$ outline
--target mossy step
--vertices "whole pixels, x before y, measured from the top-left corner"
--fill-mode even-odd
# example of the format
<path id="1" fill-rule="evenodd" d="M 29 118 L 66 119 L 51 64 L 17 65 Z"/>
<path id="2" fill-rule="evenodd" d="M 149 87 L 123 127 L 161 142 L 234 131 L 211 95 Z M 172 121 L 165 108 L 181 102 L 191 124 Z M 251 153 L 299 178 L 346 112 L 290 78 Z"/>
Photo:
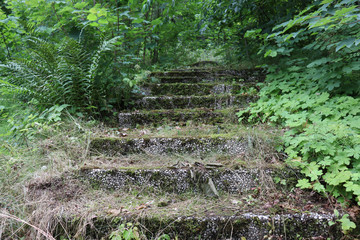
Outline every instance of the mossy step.
<path id="1" fill-rule="evenodd" d="M 158 72 L 154 72 L 150 73 L 149 77 L 161 78 L 162 77 L 202 77 L 206 76 L 215 75 L 214 71 L 207 70 L 203 69 L 190 69 L 186 70 L 177 70 Z"/>
<path id="2" fill-rule="evenodd" d="M 116 217 L 91 215 L 92 218 L 87 225 L 80 221 L 81 216 L 76 217 L 76 215 L 62 220 L 62 223 L 57 226 L 56 235 L 75 235 L 84 237 L 80 239 L 108 239 L 111 234 L 122 236 L 123 232 L 116 232 L 121 224 L 135 232 L 144 239 L 185 239 L 189 240 L 208 239 L 256 240 L 265 239 L 285 239 L 289 240 L 308 239 L 341 239 L 342 236 L 338 222 L 330 228 L 328 223 L 334 219 L 334 215 L 308 212 L 306 213 L 278 214 L 256 214 L 248 213 L 231 216 L 221 216 L 221 215 L 198 217 L 191 216 L 181 216 L 170 218 L 165 218 L 149 216 L 142 214 L 138 216 L 131 216 L 127 214 L 120 214 Z M 82 224 L 87 227 L 82 229 L 82 234 L 76 231 Z M 113 209 L 114 212 L 122 210 Z"/>
<path id="3" fill-rule="evenodd" d="M 98 185 L 109 189 L 120 190 L 125 190 L 137 186 L 162 192 L 178 193 L 193 192 L 210 196 L 219 196 L 217 191 L 232 193 L 243 193 L 258 185 L 258 180 L 261 174 L 255 169 L 240 169 L 236 170 L 228 169 L 215 169 L 210 165 L 204 165 L 199 163 L 196 165 L 190 166 L 182 166 L 181 168 L 149 169 L 82 169 L 81 175 Z"/>
<path id="4" fill-rule="evenodd" d="M 236 84 L 216 83 L 199 83 L 195 84 L 191 83 L 164 83 L 162 84 L 147 84 L 143 85 L 140 89 L 144 95 L 150 95 L 156 96 L 167 95 L 194 95 L 198 96 L 202 95 L 221 94 L 228 94 L 232 93 L 233 94 L 237 93 L 241 91 L 245 92 L 252 86 L 255 84 L 250 84 L 240 83 Z"/>
<path id="5" fill-rule="evenodd" d="M 263 146 L 267 143 L 281 144 L 280 138 L 282 134 L 282 129 L 275 126 L 269 126 L 264 124 L 255 126 L 243 125 L 239 125 L 238 123 L 208 124 L 194 124 L 190 121 L 184 124 L 173 124 L 158 126 L 153 126 L 149 125 L 145 126 L 139 126 L 135 128 L 105 128 L 102 132 L 98 132 L 94 137 L 112 137 L 116 138 L 119 137 L 123 138 L 156 137 L 166 138 L 169 137 L 193 137 L 212 138 L 223 137 L 221 138 L 242 137 L 248 140 L 250 145 L 256 146 L 260 144 Z M 218 111 L 226 111 L 224 110 L 215 110 Z M 181 109 L 176 110 L 181 112 Z"/>
<path id="6" fill-rule="evenodd" d="M 248 141 L 240 137 L 231 137 L 218 135 L 214 137 L 154 137 L 132 138 L 121 138 L 109 137 L 103 138 L 101 137 L 92 139 L 90 145 L 90 149 L 93 154 L 103 154 L 108 156 L 132 154 L 136 153 L 157 154 L 165 154 L 188 153 L 197 155 L 211 153 L 211 152 L 224 153 L 231 155 L 244 154 L 248 147 Z"/>
<path id="7" fill-rule="evenodd" d="M 208 83 L 223 82 L 228 83 L 233 82 L 237 82 L 242 83 L 240 82 L 254 83 L 258 82 L 256 78 L 247 79 L 239 78 L 238 77 L 223 75 L 225 76 L 219 75 L 217 76 L 211 75 L 207 76 L 172 76 L 168 77 L 166 76 L 162 77 L 158 77 L 156 78 L 159 82 L 160 83 Z"/>
<path id="8" fill-rule="evenodd" d="M 153 188 L 149 188 L 146 184 L 132 187 L 125 190 L 108 190 L 97 186 L 76 173 L 67 173 L 59 177 L 37 179 L 27 185 L 26 198 L 29 204 L 32 204 L 33 223 L 57 237 L 65 236 L 69 239 L 108 239 L 112 231 L 116 231 L 121 224 L 131 222 L 137 227 L 142 239 L 158 239 L 161 235 L 166 234 L 172 239 L 258 239 L 265 239 L 270 236 L 274 239 L 300 239 L 319 239 L 323 238 L 340 239 L 342 235 L 339 226 L 339 222 L 334 219 L 333 210 L 326 199 L 322 199 L 300 189 L 294 189 L 290 192 L 271 192 L 261 193 L 261 185 L 243 194 L 221 194 L 217 198 L 200 195 L 196 193 L 162 193 Z M 336 225 L 329 226 L 328 221 L 333 221 Z M 46 201 L 37 201 L 40 197 Z"/>
<path id="9" fill-rule="evenodd" d="M 161 72 L 153 72 L 148 76 L 151 77 L 157 77 L 155 78 L 164 77 L 174 77 L 172 76 L 181 77 L 201 77 L 226 76 L 247 79 L 251 78 L 255 78 L 263 80 L 265 75 L 263 69 L 248 69 L 238 70 L 222 69 L 218 69 L 214 68 L 212 69 L 195 69 L 177 70 Z"/>
<path id="10" fill-rule="evenodd" d="M 239 110 L 234 108 L 217 110 L 202 108 L 196 108 L 194 109 L 188 109 L 150 110 L 146 110 L 131 112 L 122 112 L 118 114 L 119 126 L 124 128 L 125 127 L 130 128 L 135 127 L 139 125 L 161 125 L 168 124 L 176 122 L 186 122 L 190 121 L 196 124 L 208 124 L 231 123 L 235 123 L 238 121 L 238 117 L 234 114 Z"/>
<path id="11" fill-rule="evenodd" d="M 205 108 L 222 109 L 232 107 L 246 107 L 251 102 L 255 101 L 258 97 L 255 95 L 242 94 L 244 95 L 219 95 L 197 96 L 155 96 L 143 97 L 136 101 L 133 107 L 136 109 L 145 109 L 149 110 L 158 109 L 176 109 L 199 108 Z"/>

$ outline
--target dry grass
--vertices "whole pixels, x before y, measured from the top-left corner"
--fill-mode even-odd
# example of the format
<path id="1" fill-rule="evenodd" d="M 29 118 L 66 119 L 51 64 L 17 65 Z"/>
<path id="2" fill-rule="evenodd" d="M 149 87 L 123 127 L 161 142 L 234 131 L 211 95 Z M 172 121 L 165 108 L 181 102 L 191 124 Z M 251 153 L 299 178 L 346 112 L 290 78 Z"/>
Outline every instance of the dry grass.
<path id="1" fill-rule="evenodd" d="M 170 166 L 178 162 L 218 162 L 229 168 L 250 167 L 259 167 L 263 169 L 278 165 L 281 158 L 274 149 L 275 138 L 278 134 L 278 130 L 264 126 L 249 128 L 231 125 L 225 125 L 220 127 L 207 125 L 199 126 L 190 125 L 179 128 L 164 125 L 161 129 L 131 129 L 124 131 L 130 136 L 189 136 L 221 134 L 241 134 L 249 139 L 249 144 L 253 146 L 252 151 L 240 156 L 231 156 L 216 154 L 209 155 L 203 159 L 188 155 L 159 156 L 155 155 L 132 155 L 112 158 L 101 156 L 88 157 L 90 138 L 105 133 L 117 136 L 119 129 L 111 129 L 104 126 L 80 122 L 74 119 L 69 122 L 57 127 L 42 130 L 41 134 L 26 146 L 2 146 L 8 148 L 7 154 L 0 156 L 0 169 L 5 174 L 0 174 L 0 208 L 7 213 L 6 218 L 0 218 L 0 234 L 3 239 L 19 239 L 22 235 L 29 239 L 51 239 L 45 233 L 61 232 L 64 237 L 68 239 L 72 236 L 83 236 L 98 216 L 114 218 L 121 215 L 142 217 L 147 216 L 171 216 L 188 215 L 209 216 L 220 213 L 227 214 L 244 211 L 264 202 L 256 189 L 256 198 L 250 198 L 240 195 L 236 196 L 223 193 L 219 199 L 211 199 L 194 194 L 167 194 L 159 192 L 150 192 L 144 191 L 139 195 L 139 189 L 133 186 L 133 191 L 128 193 L 118 192 L 111 192 L 99 189 L 94 189 L 75 178 L 71 174 L 82 167 L 92 165 L 106 168 L 123 167 L 135 168 L 140 167 L 158 168 Z M 262 190 L 272 183 L 264 171 Z M 262 130 L 267 130 L 268 135 L 261 134 Z M 161 208 L 162 203 L 167 206 Z M 287 206 L 293 206 L 290 202 Z"/>
<path id="2" fill-rule="evenodd" d="M 20 239 L 20 236 L 26 236 L 30 239 L 44 238 L 39 232 L 34 230 L 30 225 L 32 225 L 44 230 L 48 229 L 51 224 L 51 212 L 46 212 L 36 215 L 33 214 L 33 210 L 38 204 L 49 201 L 40 197 L 32 202 L 28 202 L 27 198 L 28 194 L 28 189 L 24 186 L 30 181 L 40 181 L 43 179 L 51 179 L 64 173 L 64 171 L 70 171 L 78 168 L 86 158 L 87 154 L 87 144 L 89 137 L 89 131 L 85 124 L 82 128 L 79 122 L 71 122 L 63 123 L 62 126 L 50 126 L 38 130 L 33 139 L 27 141 L 27 144 L 19 145 L 17 142 L 5 141 L 1 144 L 0 167 L 1 174 L 0 175 L 0 208 L 5 211 L 11 214 L 15 218 L 8 219 L 1 229 L 1 233 L 4 239 Z M 41 219 L 45 224 L 37 224 L 40 222 L 34 219 Z M 24 221 L 28 224 L 18 221 L 18 219 Z"/>
<path id="3" fill-rule="evenodd" d="M 233 194 L 221 193 L 219 198 L 211 198 L 194 193 L 186 193 L 182 194 L 168 193 L 146 189 L 140 189 L 144 186 L 131 186 L 129 191 L 113 191 L 102 189 L 92 188 L 90 184 L 66 174 L 66 178 L 39 179 L 31 182 L 28 186 L 28 191 L 27 205 L 33 208 L 32 221 L 42 229 L 71 236 L 84 236 L 94 230 L 97 219 L 107 219 L 111 222 L 119 217 L 125 217 L 130 221 L 136 222 L 146 218 L 176 218 L 180 216 L 206 217 L 213 216 L 231 216 L 249 212 L 261 214 L 269 214 L 288 213 L 313 209 L 320 209 L 324 207 L 325 202 L 309 205 L 311 199 L 303 195 L 302 191 L 288 194 L 284 194 L 278 191 L 269 192 L 265 195 L 260 193 L 258 188 L 243 194 Z M 109 226 L 110 230 L 115 226 Z"/>

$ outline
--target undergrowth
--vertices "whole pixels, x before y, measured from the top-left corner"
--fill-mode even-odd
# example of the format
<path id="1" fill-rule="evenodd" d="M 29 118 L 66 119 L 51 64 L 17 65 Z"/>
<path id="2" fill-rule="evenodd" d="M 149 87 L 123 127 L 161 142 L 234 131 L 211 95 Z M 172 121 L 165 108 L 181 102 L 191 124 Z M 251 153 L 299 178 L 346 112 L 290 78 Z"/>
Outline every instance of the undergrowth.
<path id="1" fill-rule="evenodd" d="M 283 137 L 285 145 L 283 149 L 288 156 L 288 164 L 300 168 L 305 177 L 298 181 L 298 187 L 312 189 L 327 196 L 333 196 L 343 203 L 345 207 L 360 205 L 360 116 L 359 53 L 360 47 L 359 22 L 355 21 L 359 14 L 359 10 L 354 1 L 323 1 L 310 6 L 294 18 L 275 27 L 273 35 L 260 34 L 261 30 L 249 32 L 249 36 L 256 36 L 263 39 L 265 43 L 261 52 L 265 57 L 270 56 L 274 58 L 276 63 L 267 65 L 268 73 L 265 83 L 261 84 L 260 99 L 249 108 L 239 113 L 240 121 L 247 117 L 250 122 L 271 122 L 283 125 L 287 130 Z M 344 215 L 346 220 L 342 221 L 343 232 L 347 233 L 356 227 L 354 223 L 348 219 L 348 215 Z"/>
<path id="2" fill-rule="evenodd" d="M 14 239 L 20 239 L 29 228 L 47 229 L 35 223 L 31 211 L 31 205 L 38 204 L 44 200 L 40 198 L 33 202 L 27 202 L 27 188 L 25 184 L 31 180 L 57 176 L 68 170 L 76 169 L 79 164 L 84 160 L 87 153 L 87 145 L 90 134 L 88 129 L 96 122 L 89 121 L 85 123 L 78 119 L 75 119 L 70 116 L 64 117 L 65 113 L 64 109 L 54 108 L 35 116 L 33 112 L 17 105 L 13 110 L 14 105 L 2 101 L 1 103 L 5 105 L 7 110 L 7 115 L 1 117 L 1 125 L 3 133 L 0 137 L 0 210 L 2 215 L 1 219 L 3 228 L 0 232 L 0 239 L 10 237 Z M 16 219 L 9 217 L 10 216 L 16 216 Z"/>
<path id="3" fill-rule="evenodd" d="M 0 63 L 1 76 L 0 83 L 0 87 L 8 94 L 16 94 L 19 99 L 24 102 L 29 102 L 41 110 L 48 109 L 55 105 L 68 105 L 72 108 L 74 113 L 79 112 L 95 115 L 112 112 L 115 104 L 125 104 L 126 98 L 128 98 L 134 84 L 129 78 L 119 78 L 113 79 L 113 70 L 109 68 L 110 62 L 105 54 L 111 50 L 119 37 L 115 37 L 107 41 L 105 40 L 92 51 L 86 50 L 83 42 L 68 38 L 64 38 L 60 44 L 33 37 L 29 37 L 27 40 L 29 46 L 24 54 L 26 57 L 18 57 L 8 61 L 4 64 Z"/>

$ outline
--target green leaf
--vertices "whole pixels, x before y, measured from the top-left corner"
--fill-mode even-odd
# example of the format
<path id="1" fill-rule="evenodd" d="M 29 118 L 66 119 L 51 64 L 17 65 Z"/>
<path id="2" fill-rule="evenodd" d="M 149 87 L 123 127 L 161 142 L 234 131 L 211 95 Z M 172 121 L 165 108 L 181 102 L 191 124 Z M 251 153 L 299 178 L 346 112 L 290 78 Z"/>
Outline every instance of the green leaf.
<path id="1" fill-rule="evenodd" d="M 324 58 L 318 59 L 314 61 L 307 65 L 307 68 L 310 68 L 325 64 L 326 63 L 327 63 L 333 59 L 325 57 Z"/>
<path id="2" fill-rule="evenodd" d="M 356 227 L 355 223 L 350 220 L 349 218 L 349 214 L 344 214 L 342 218 L 337 221 L 341 222 L 341 226 L 343 231 L 345 232 L 343 233 L 347 233 L 349 230 L 353 229 L 357 228 Z"/>
<path id="3" fill-rule="evenodd" d="M 320 171 L 319 168 L 320 166 L 314 162 L 310 162 L 312 163 L 308 164 L 306 168 L 301 171 L 305 174 L 306 174 L 306 176 L 310 177 L 311 181 L 313 181 L 319 178 L 322 174 L 323 173 L 321 169 Z"/>
<path id="4" fill-rule="evenodd" d="M 156 19 L 152 21 L 151 20 L 151 25 L 158 25 L 162 23 L 162 22 L 161 18 L 158 18 Z"/>
<path id="5" fill-rule="evenodd" d="M 313 189 L 318 192 L 320 193 L 324 193 L 326 191 L 324 186 L 319 182 L 315 182 L 313 185 Z"/>
<path id="6" fill-rule="evenodd" d="M 123 236 L 125 240 L 129 240 L 133 239 L 134 236 L 133 233 L 132 229 L 125 231 L 123 235 Z"/>
<path id="7" fill-rule="evenodd" d="M 80 9 L 84 9 L 88 4 L 88 2 L 77 2 L 74 6 L 75 8 Z"/>
<path id="8" fill-rule="evenodd" d="M 97 16 L 91 13 L 91 14 L 88 15 L 87 18 L 89 21 L 95 21 L 99 18 Z"/>
<path id="9" fill-rule="evenodd" d="M 346 39 L 336 44 L 336 47 L 337 45 L 335 52 L 336 50 L 336 52 L 345 47 L 350 48 L 352 48 L 350 47 L 356 43 L 354 42 L 358 39 L 351 37 L 353 38 Z"/>
<path id="10" fill-rule="evenodd" d="M 309 29 L 310 29 L 323 26 L 332 22 L 332 19 L 330 17 L 326 17 L 321 19 L 315 18 L 314 18 L 310 20 Z"/>
<path id="11" fill-rule="evenodd" d="M 265 54 L 264 57 L 271 56 L 272 57 L 276 57 L 277 55 L 277 51 L 275 50 L 270 50 L 272 49 L 268 50 Z"/>
<path id="12" fill-rule="evenodd" d="M 312 188 L 312 186 L 309 181 L 308 179 L 302 179 L 300 180 L 299 180 L 296 186 L 297 187 L 299 187 L 303 189 L 307 189 Z"/>
<path id="13" fill-rule="evenodd" d="M 104 8 L 102 8 L 98 10 L 97 15 L 99 17 L 105 16 L 106 18 L 107 14 L 107 10 Z"/>
<path id="14" fill-rule="evenodd" d="M 354 195 L 360 196 L 360 184 L 355 183 L 351 181 L 347 182 L 343 185 L 346 187 L 346 191 L 351 192 L 353 192 Z"/>
<path id="15" fill-rule="evenodd" d="M 347 8 L 343 8 L 339 10 L 338 9 L 335 13 L 335 17 L 339 17 L 346 14 L 350 12 L 356 8 L 355 4 L 354 6 L 349 7 Z"/>
<path id="16" fill-rule="evenodd" d="M 101 5 L 97 4 L 88 11 L 93 14 L 97 14 L 98 10 L 98 7 Z"/>
<path id="17" fill-rule="evenodd" d="M 98 27 L 100 25 L 96 22 L 92 22 L 88 25 L 95 27 Z"/>
<path id="18" fill-rule="evenodd" d="M 103 24 L 108 24 L 109 23 L 106 19 L 102 18 L 100 19 L 99 19 L 98 23 Z"/>
<path id="19" fill-rule="evenodd" d="M 340 183 L 344 183 L 348 181 L 351 177 L 351 172 L 349 171 L 344 170 L 342 171 L 335 171 L 327 172 L 323 177 L 328 184 L 335 186 L 339 185 Z"/>
<path id="20" fill-rule="evenodd" d="M 324 0 L 321 2 L 321 6 L 322 5 L 333 2 L 333 0 Z"/>
<path id="21" fill-rule="evenodd" d="M 132 23 L 141 23 L 145 21 L 144 19 L 138 18 L 134 20 L 133 19 Z"/>

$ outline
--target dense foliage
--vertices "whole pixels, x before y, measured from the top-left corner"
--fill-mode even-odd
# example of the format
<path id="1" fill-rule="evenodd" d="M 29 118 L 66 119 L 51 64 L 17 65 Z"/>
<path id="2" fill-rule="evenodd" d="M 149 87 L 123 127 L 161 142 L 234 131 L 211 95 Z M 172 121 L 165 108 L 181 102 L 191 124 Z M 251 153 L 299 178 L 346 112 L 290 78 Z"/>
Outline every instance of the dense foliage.
<path id="1" fill-rule="evenodd" d="M 268 0 L 230 0 L 226 1 L 214 0 L 191 1 L 187 0 L 123 0 L 95 1 L 9 0 L 0 2 L 0 136 L 12 134 L 23 140 L 29 139 L 33 134 L 31 130 L 60 121 L 63 113 L 67 110 L 79 116 L 104 117 L 131 104 L 131 94 L 137 90 L 135 86 L 146 70 L 176 67 L 200 60 L 217 60 L 227 66 L 237 67 L 262 66 L 268 71 L 266 82 L 261 84 L 260 99 L 249 108 L 239 113 L 241 120 L 246 117 L 251 122 L 271 122 L 282 126 L 287 130 L 284 136 L 284 151 L 289 157 L 287 161 L 291 165 L 300 168 L 305 177 L 299 181 L 298 186 L 311 189 L 330 197 L 335 197 L 345 204 L 360 204 L 360 80 L 360 2 L 355 0 Z M 343 221 L 345 232 L 355 226 L 346 217 Z M 1 131 L 2 126 L 7 124 L 10 131 Z"/>
<path id="2" fill-rule="evenodd" d="M 291 165 L 300 167 L 307 178 L 300 180 L 297 186 L 313 189 L 324 194 L 331 194 L 343 202 L 351 201 L 360 205 L 360 147 L 360 101 L 359 97 L 360 89 L 359 73 L 360 67 L 360 10 L 356 1 L 332 1 L 326 0 L 310 6 L 290 20 L 276 26 L 271 34 L 263 34 L 260 29 L 248 33 L 249 38 L 258 38 L 264 41 L 261 52 L 266 57 L 273 57 L 266 66 L 269 72 L 267 79 L 260 93 L 261 99 L 249 109 L 239 114 L 241 117 L 250 112 L 250 121 L 269 121 L 285 125 L 288 129 L 284 136 L 285 150 L 289 157 L 288 161 Z M 343 227 L 348 230 L 355 225 L 349 224 Z"/>

